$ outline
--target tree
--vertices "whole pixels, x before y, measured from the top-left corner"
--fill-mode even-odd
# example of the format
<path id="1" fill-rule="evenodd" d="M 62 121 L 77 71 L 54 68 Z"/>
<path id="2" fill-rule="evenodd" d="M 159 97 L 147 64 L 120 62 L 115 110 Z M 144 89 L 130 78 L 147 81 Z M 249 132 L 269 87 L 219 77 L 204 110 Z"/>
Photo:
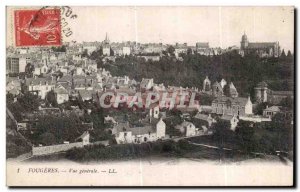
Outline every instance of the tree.
<path id="1" fill-rule="evenodd" d="M 286 57 L 285 50 L 283 48 L 281 55 L 279 56 L 283 59 L 287 58 Z"/>
<path id="2" fill-rule="evenodd" d="M 58 75 L 56 75 L 60 78 L 64 77 L 63 76 L 63 73 L 60 71 L 58 71 Z"/>
<path id="3" fill-rule="evenodd" d="M 192 54 L 192 50 L 193 49 L 189 48 L 187 50 L 187 55 L 191 55 Z"/>
<path id="4" fill-rule="evenodd" d="M 101 46 L 100 49 L 97 50 L 92 52 L 89 58 L 93 60 L 96 60 L 102 57 L 103 55 L 103 49 Z"/>
<path id="5" fill-rule="evenodd" d="M 27 75 L 31 75 L 34 70 L 34 66 L 30 63 L 28 63 L 25 67 L 25 72 Z"/>
<path id="6" fill-rule="evenodd" d="M 112 48 L 110 48 L 110 56 L 114 56 L 114 52 Z"/>
<path id="7" fill-rule="evenodd" d="M 255 137 L 254 136 L 254 129 L 252 125 L 252 122 L 249 122 L 240 120 L 237 127 L 236 131 L 236 135 L 237 141 L 239 144 L 239 145 L 244 152 L 252 152 L 257 150 L 257 145 L 258 145 Z"/>
<path id="8" fill-rule="evenodd" d="M 14 95 L 10 93 L 7 93 L 6 96 L 6 104 L 9 105 L 13 103 L 14 99 Z"/>
<path id="9" fill-rule="evenodd" d="M 280 101 L 279 105 L 283 107 L 285 107 L 291 110 L 292 110 L 294 106 L 294 102 L 292 98 L 289 96 L 285 98 Z"/>
<path id="10" fill-rule="evenodd" d="M 67 46 L 63 45 L 59 47 L 51 47 L 51 49 L 55 52 L 66 52 L 66 47 Z"/>
<path id="11" fill-rule="evenodd" d="M 213 100 L 215 99 L 210 95 L 204 94 L 203 94 L 201 95 L 200 96 L 200 100 L 199 98 L 200 102 L 200 105 L 211 105 Z"/>
<path id="12" fill-rule="evenodd" d="M 11 111 L 17 121 L 21 121 L 22 119 L 22 114 L 25 110 L 20 104 L 19 102 L 14 102 L 16 103 L 7 104 L 8 109 Z"/>
<path id="13" fill-rule="evenodd" d="M 175 49 L 173 46 L 169 46 L 167 49 L 167 51 L 170 55 L 174 56 L 175 54 L 174 55 Z"/>
<path id="14" fill-rule="evenodd" d="M 271 104 L 267 102 L 262 102 L 264 103 L 258 103 L 254 109 L 254 114 L 261 115 L 263 114 L 263 110 L 266 109 L 267 106 Z"/>
<path id="15" fill-rule="evenodd" d="M 289 58 L 293 58 L 293 57 L 290 50 L 289 50 L 287 54 L 288 59 Z"/>
<path id="16" fill-rule="evenodd" d="M 290 50 L 289 50 L 287 54 L 287 59 L 289 62 L 293 62 L 294 57 L 293 56 Z"/>
<path id="17" fill-rule="evenodd" d="M 96 60 L 97 66 L 98 69 L 103 67 L 103 63 L 102 59 L 98 59 Z"/>
<path id="18" fill-rule="evenodd" d="M 37 95 L 34 95 L 29 92 L 27 92 L 19 98 L 18 101 L 23 108 L 30 112 L 35 111 L 38 109 L 39 105 L 39 100 Z"/>
<path id="19" fill-rule="evenodd" d="M 218 145 L 221 147 L 223 147 L 225 142 L 230 141 L 234 138 L 234 132 L 230 130 L 230 126 L 231 126 L 229 121 L 225 121 L 225 120 L 218 119 L 217 122 L 218 123 L 213 124 L 212 128 L 213 132 L 213 139 L 217 141 Z"/>
<path id="20" fill-rule="evenodd" d="M 56 143 L 57 143 L 56 139 L 54 134 L 47 132 L 44 133 L 39 136 L 39 143 L 41 143 L 45 145 L 52 145 Z"/>
<path id="21" fill-rule="evenodd" d="M 254 87 L 260 82 L 264 80 L 271 80 L 279 85 L 282 80 L 290 80 L 293 76 L 293 60 L 286 60 L 283 62 L 279 62 L 280 59 L 276 58 L 267 58 L 263 59 L 258 57 L 254 54 L 246 55 L 243 57 L 237 53 L 232 52 L 228 52 L 213 57 L 197 54 L 186 55 L 183 61 L 179 61 L 172 56 L 162 56 L 159 61 L 153 62 L 143 60 L 133 57 L 124 58 L 122 57 L 116 58 L 114 65 L 107 65 L 103 66 L 105 69 L 110 71 L 113 76 L 121 76 L 128 75 L 129 77 L 139 81 L 143 78 L 154 78 L 157 83 L 163 83 L 166 85 L 170 85 L 187 87 L 201 87 L 202 83 L 207 75 L 212 82 L 215 82 L 219 76 L 228 81 L 233 81 L 234 84 L 241 97 L 247 97 L 249 92 L 253 98 L 255 95 Z M 174 47 L 169 46 L 166 50 L 169 55 L 175 51 Z M 292 86 L 285 88 L 292 91 Z"/>
<path id="22" fill-rule="evenodd" d="M 35 143 L 39 143 L 40 141 L 41 136 L 46 133 L 50 133 L 54 135 L 55 140 L 53 139 L 47 141 L 49 142 L 56 142 L 51 144 L 56 144 L 61 143 L 65 141 L 75 142 L 76 138 L 85 131 L 85 127 L 82 126 L 82 122 L 81 121 L 77 114 L 73 113 L 72 113 L 68 116 L 44 115 L 38 115 L 37 117 L 38 121 L 35 126 L 36 130 L 32 136 L 31 134 L 31 140 Z"/>
<path id="23" fill-rule="evenodd" d="M 48 92 L 46 96 L 46 98 L 47 104 L 51 104 L 52 107 L 57 107 L 58 105 L 56 98 L 56 96 L 53 90 L 52 90 Z"/>
<path id="24" fill-rule="evenodd" d="M 91 121 L 92 122 L 95 129 L 103 129 L 104 127 L 104 116 L 103 109 L 101 108 L 96 108 L 98 109 L 94 109 L 91 113 L 90 115 Z"/>
<path id="25" fill-rule="evenodd" d="M 88 53 L 86 48 L 82 53 L 81 56 L 82 57 L 88 57 Z"/>

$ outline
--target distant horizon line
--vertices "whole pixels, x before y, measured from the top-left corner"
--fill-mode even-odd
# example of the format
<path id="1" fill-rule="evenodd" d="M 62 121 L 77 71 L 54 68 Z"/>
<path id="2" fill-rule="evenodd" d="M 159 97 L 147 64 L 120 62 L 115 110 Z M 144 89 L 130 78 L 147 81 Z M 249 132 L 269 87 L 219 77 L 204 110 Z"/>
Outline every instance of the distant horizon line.
<path id="1" fill-rule="evenodd" d="M 116 42 L 112 41 L 111 40 L 110 44 L 113 43 L 125 43 L 129 42 L 133 43 L 148 44 L 154 44 L 171 45 L 176 45 L 176 43 L 178 43 L 180 45 L 187 44 L 187 46 L 196 46 L 197 43 L 206 43 L 210 44 L 210 42 L 206 41 L 200 41 L 193 43 L 193 45 L 190 44 L 192 43 L 182 42 L 168 43 L 158 42 L 138 42 L 134 40 L 129 40 L 127 41 L 121 41 L 123 42 L 115 41 Z M 266 41 L 262 42 L 258 41 L 249 41 L 249 43 L 279 43 L 279 47 L 280 46 L 280 42 L 278 41 Z M 75 43 L 93 43 L 98 42 L 96 43 L 101 43 L 105 40 L 100 41 L 96 40 L 94 41 L 75 41 Z M 224 49 L 232 47 L 235 47 L 233 46 L 240 48 L 240 45 L 233 45 L 225 47 L 218 46 L 208 47 L 211 48 L 219 48 Z M 62 43 L 71 43 L 75 40 L 71 41 L 66 41 Z M 284 48 L 280 50 L 285 50 L 293 52 L 293 51 L 289 49 L 284 49 Z"/>

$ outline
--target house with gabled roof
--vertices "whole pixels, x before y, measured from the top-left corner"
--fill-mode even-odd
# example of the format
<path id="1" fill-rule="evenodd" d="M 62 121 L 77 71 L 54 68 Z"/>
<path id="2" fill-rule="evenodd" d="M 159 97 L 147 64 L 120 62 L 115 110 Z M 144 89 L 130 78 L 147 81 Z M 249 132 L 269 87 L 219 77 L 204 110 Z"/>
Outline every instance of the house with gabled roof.
<path id="1" fill-rule="evenodd" d="M 281 107 L 279 106 L 274 106 L 268 107 L 267 105 L 266 109 L 263 110 L 263 116 L 271 118 L 276 114 L 280 112 L 281 111 Z"/>
<path id="2" fill-rule="evenodd" d="M 188 137 L 191 136 L 195 136 L 197 131 L 195 126 L 192 122 L 186 121 L 184 121 L 180 124 L 175 126 L 175 129 L 179 130 L 181 133 Z"/>
<path id="3" fill-rule="evenodd" d="M 39 78 L 35 76 L 34 78 L 27 78 L 25 81 L 26 86 L 28 87 L 28 91 L 32 92 L 36 92 L 41 99 L 45 99 L 47 93 L 54 89 L 56 82 L 55 78 L 53 76 L 44 78 Z"/>
<path id="4" fill-rule="evenodd" d="M 224 115 L 232 115 L 243 116 L 252 114 L 252 103 L 250 97 L 246 98 L 238 97 L 228 97 L 222 96 L 224 97 L 218 97 L 212 101 L 212 113 L 214 113 Z"/>
<path id="5" fill-rule="evenodd" d="M 164 139 L 166 136 L 165 132 L 166 130 L 166 125 L 162 119 L 158 119 L 160 120 L 154 120 L 147 124 L 143 124 L 142 126 L 138 126 L 130 125 L 129 122 L 125 122 L 116 124 L 113 129 L 114 129 L 115 136 L 116 142 L 119 144 L 132 143 L 138 144 L 146 142 L 153 142 L 158 140 L 159 139 Z"/>
<path id="6" fill-rule="evenodd" d="M 16 96 L 20 94 L 21 92 L 21 80 L 17 78 L 7 77 L 6 80 L 6 93 L 9 93 Z"/>
<path id="7" fill-rule="evenodd" d="M 54 90 L 54 91 L 56 98 L 57 103 L 60 104 L 64 103 L 68 101 L 69 101 L 69 91 L 63 86 L 59 84 Z"/>
<path id="8" fill-rule="evenodd" d="M 154 85 L 154 83 L 153 78 L 149 79 L 143 78 L 140 84 L 140 89 L 143 90 L 150 90 Z"/>

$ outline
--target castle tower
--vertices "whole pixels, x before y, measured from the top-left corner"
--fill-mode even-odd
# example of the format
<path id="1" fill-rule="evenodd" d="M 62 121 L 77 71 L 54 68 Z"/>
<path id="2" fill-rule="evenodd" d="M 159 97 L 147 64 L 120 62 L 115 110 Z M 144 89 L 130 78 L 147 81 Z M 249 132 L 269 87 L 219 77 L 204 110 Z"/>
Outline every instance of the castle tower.
<path id="1" fill-rule="evenodd" d="M 244 31 L 244 35 L 242 37 L 241 44 L 241 48 L 242 50 L 247 48 L 248 46 L 249 41 L 248 40 L 247 36 Z"/>
<path id="2" fill-rule="evenodd" d="M 267 83 L 266 83 L 263 81 L 259 83 L 258 84 L 254 89 L 255 89 L 256 101 L 259 102 L 267 102 L 267 97 L 268 99 L 267 95 L 268 89 L 267 85 L 268 87 Z"/>

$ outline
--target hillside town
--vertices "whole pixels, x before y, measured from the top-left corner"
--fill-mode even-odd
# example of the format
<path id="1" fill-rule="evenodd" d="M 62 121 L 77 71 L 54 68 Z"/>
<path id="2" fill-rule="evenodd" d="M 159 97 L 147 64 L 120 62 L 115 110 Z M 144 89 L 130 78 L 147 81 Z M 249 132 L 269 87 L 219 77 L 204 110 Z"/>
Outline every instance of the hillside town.
<path id="1" fill-rule="evenodd" d="M 246 92 L 242 89 L 241 82 L 231 78 L 226 74 L 217 78 L 208 73 L 195 84 L 188 86 L 162 82 L 153 77 L 135 77 L 127 75 L 119 76 L 109 69 L 122 66 L 114 64 L 125 62 L 130 58 L 137 62 L 151 64 L 166 59 L 171 62 L 185 62 L 190 55 L 208 59 L 219 56 L 234 54 L 241 60 L 250 57 L 254 54 L 263 62 L 268 62 L 272 59 L 284 59 L 293 57 L 290 51 L 286 54 L 280 47 L 278 42 L 250 43 L 246 34 L 241 35 L 241 46 L 233 46 L 226 48 L 210 47 L 209 42 L 198 42 L 194 45 L 183 44 L 178 43 L 174 44 L 126 42 L 118 43 L 110 41 L 110 37 L 107 33 L 102 42 L 69 42 L 60 47 L 43 47 L 21 48 L 7 47 L 6 67 L 7 129 L 7 158 L 29 158 L 33 156 L 49 155 L 87 146 L 110 146 L 130 144 L 138 145 L 151 142 L 178 141 L 184 139 L 207 137 L 216 138 L 226 132 L 237 134 L 243 138 L 247 136 L 242 131 L 269 129 L 264 127 L 272 127 L 280 118 L 285 126 L 293 130 L 294 111 L 293 106 L 294 90 L 274 90 L 273 81 L 263 80 L 257 83 Z M 290 147 L 277 145 L 268 151 L 293 151 Z M 260 143 L 262 149 L 267 147 L 267 143 Z M 159 99 L 153 99 L 153 93 L 157 94 Z M 130 73 L 123 68 L 123 74 Z M 131 67 L 138 67 L 135 63 Z M 169 73 L 167 68 L 164 73 Z M 146 98 L 151 98 L 149 103 Z M 221 130 L 222 125 L 225 129 Z"/>

